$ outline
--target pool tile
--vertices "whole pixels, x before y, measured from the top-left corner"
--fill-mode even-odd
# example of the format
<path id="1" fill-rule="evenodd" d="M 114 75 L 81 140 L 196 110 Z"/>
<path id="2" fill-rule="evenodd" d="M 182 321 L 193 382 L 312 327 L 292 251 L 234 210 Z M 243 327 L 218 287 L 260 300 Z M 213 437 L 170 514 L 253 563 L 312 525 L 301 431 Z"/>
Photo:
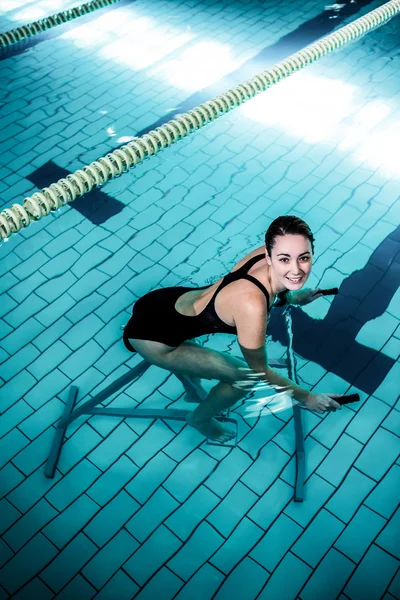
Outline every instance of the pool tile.
<path id="1" fill-rule="evenodd" d="M 114 573 L 116 573 L 126 561 L 135 551 L 139 545 L 137 541 L 128 533 L 122 529 L 118 534 L 99 551 L 82 570 L 82 574 L 96 589 L 100 589 Z"/>
<path id="2" fill-rule="evenodd" d="M 29 416 L 20 424 L 19 428 L 26 436 L 32 440 L 41 434 L 46 429 L 57 421 L 62 416 L 65 406 L 61 401 L 55 398 L 50 402 L 49 402 L 37 410 L 33 415 Z"/>
<path id="3" fill-rule="evenodd" d="M 312 567 L 315 568 L 320 560 L 333 544 L 344 528 L 344 524 L 326 510 L 322 510 L 304 532 L 292 548 L 293 553 L 303 560 Z"/>
<path id="4" fill-rule="evenodd" d="M 400 438 L 394 435 L 390 432 L 380 428 L 377 431 L 365 447 L 355 464 L 358 469 L 365 473 L 370 477 L 378 481 L 382 478 L 385 473 L 400 454 Z"/>
<path id="5" fill-rule="evenodd" d="M 247 556 L 229 575 L 225 580 L 218 592 L 215 596 L 215 600 L 231 600 L 233 597 L 236 600 L 254 600 L 257 596 L 269 578 L 269 573 Z"/>
<path id="6" fill-rule="evenodd" d="M 374 396 L 380 399 L 388 405 L 392 406 L 396 403 L 398 396 L 398 382 L 400 378 L 400 362 L 396 362 L 386 376 L 384 380 L 378 388 L 374 391 Z"/>
<path id="7" fill-rule="evenodd" d="M 400 597 L 400 570 L 399 570 L 389 586 L 389 591 L 392 595 L 395 599 L 396 598 Z"/>
<path id="8" fill-rule="evenodd" d="M 300 593 L 301 600 L 320 600 L 322 597 L 325 600 L 337 600 L 339 594 L 348 579 L 354 568 L 354 564 L 339 552 L 332 548 L 314 571 L 303 589 Z"/>
<path id="9" fill-rule="evenodd" d="M 77 498 L 77 500 L 70 505 L 64 510 L 43 529 L 43 533 L 60 549 L 64 547 L 86 524 L 92 518 L 95 513 L 99 511 L 99 505 L 93 502 L 85 493 Z"/>
<path id="10" fill-rule="evenodd" d="M 386 523 L 386 520 L 362 505 L 334 545 L 334 546 L 353 561 L 359 563 L 363 555 Z"/>
<path id="11" fill-rule="evenodd" d="M 125 574 L 123 570 L 119 570 L 103 588 L 96 595 L 96 600 L 132 600 L 139 590 L 139 588 L 132 580 L 129 576 Z"/>
<path id="12" fill-rule="evenodd" d="M 77 302 L 73 301 L 72 298 L 68 306 L 65 307 L 62 314 L 51 314 L 45 316 L 55 320 L 64 315 L 74 324 L 77 323 L 96 310 L 100 306 L 104 304 L 104 298 L 96 292 L 95 292 Z M 38 317 L 43 323 L 44 319 L 42 318 L 42 312 Z M 45 311 L 48 311 L 52 305 Z"/>
<path id="13" fill-rule="evenodd" d="M 76 466 L 55 485 L 54 488 L 47 493 L 47 500 L 58 510 L 63 510 L 77 498 L 77 497 L 88 489 L 95 479 L 97 479 L 102 472 L 86 460 L 84 460 Z"/>
<path id="14" fill-rule="evenodd" d="M 37 321 L 34 317 L 32 317 L 18 327 L 19 328 L 2 340 L 2 348 L 12 355 L 19 351 L 20 349 L 34 340 L 35 343 L 37 338 L 42 332 L 45 327 Z"/>
<path id="15" fill-rule="evenodd" d="M 180 506 L 161 486 L 150 498 L 132 517 L 125 526 L 131 535 L 141 543 L 174 511 Z M 174 531 L 174 527 L 168 527 Z"/>
<path id="16" fill-rule="evenodd" d="M 11 547 L 14 552 L 17 552 L 54 517 L 58 514 L 49 504 L 46 500 L 42 499 L 19 519 L 17 523 L 11 527 L 3 537 L 7 544 Z"/>
<path id="17" fill-rule="evenodd" d="M 275 451 L 278 456 L 279 452 L 279 449 L 273 449 L 271 444 L 266 444 L 272 438 L 284 427 L 285 423 L 279 419 L 271 417 L 272 418 L 261 418 L 258 422 L 252 429 L 245 438 L 240 441 L 240 447 L 250 455 L 253 459 L 257 459 L 260 449 L 262 448 L 261 452 L 273 453 Z M 263 448 L 265 445 L 268 449 Z"/>
<path id="18" fill-rule="evenodd" d="M 13 594 L 33 577 L 51 560 L 57 555 L 57 549 L 40 533 L 39 533 L 18 552 L 0 571 L 0 577 L 2 584 L 9 593 Z"/>
<path id="19" fill-rule="evenodd" d="M 345 429 L 349 433 L 349 428 L 352 424 L 352 420 L 354 416 L 353 412 L 345 407 L 335 413 L 329 414 L 322 420 L 312 432 L 312 437 L 319 441 L 323 445 L 331 449 L 337 442 Z M 351 422 L 349 427 L 350 420 Z"/>
<path id="20" fill-rule="evenodd" d="M 98 468 L 103 471 L 107 470 L 116 460 L 130 448 L 137 438 L 136 434 L 132 430 L 129 426 L 123 422 L 109 435 L 88 455 L 88 459 Z"/>
<path id="21" fill-rule="evenodd" d="M 345 594 L 355 600 L 365 600 L 365 598 L 380 598 L 385 591 L 396 571 L 398 567 L 398 562 L 391 556 L 373 544 L 360 564 L 357 567 L 352 577 L 344 590 Z"/>
<path id="22" fill-rule="evenodd" d="M 38 353 L 34 356 L 32 356 L 32 360 L 28 368 L 29 372 L 38 380 L 42 379 L 56 368 L 62 363 L 62 368 L 65 364 L 66 360 L 71 354 L 71 350 L 64 344 L 60 341 L 56 341 L 47 351 L 41 352 L 39 358 L 35 359 Z"/>
<path id="23" fill-rule="evenodd" d="M 384 313 L 376 318 L 364 324 L 356 336 L 356 342 L 380 352 L 381 349 L 389 340 L 398 326 L 398 319 L 391 315 L 386 313 Z"/>
<path id="24" fill-rule="evenodd" d="M 312 571 L 304 562 L 300 560 L 290 552 L 288 552 L 269 579 L 265 587 L 259 597 L 259 600 L 292 600 L 299 597 L 298 594 L 301 588 Z"/>
<path id="25" fill-rule="evenodd" d="M 140 231 L 149 226 L 155 223 L 159 223 L 162 218 L 164 214 L 164 210 L 158 207 L 153 205 L 154 206 L 149 206 L 146 210 L 141 212 L 132 219 L 131 223 L 134 228 Z"/>
<path id="26" fill-rule="evenodd" d="M 399 437 L 400 437 L 400 412 L 396 410 L 392 410 L 385 420 L 382 425 L 383 427 Z"/>
<path id="27" fill-rule="evenodd" d="M 62 336 L 61 341 L 65 343 L 70 348 L 75 351 L 86 343 L 98 333 L 98 331 L 104 327 L 104 323 L 94 314 L 90 314 L 80 322 L 71 328 L 66 334 Z"/>
<path id="28" fill-rule="evenodd" d="M 55 287 L 53 279 L 51 279 L 39 287 L 36 291 L 37 295 L 48 303 L 54 302 L 63 294 L 68 292 L 70 288 L 74 285 L 77 280 L 75 276 L 68 271 L 57 278 L 57 284 Z"/>
<path id="29" fill-rule="evenodd" d="M 304 502 L 292 502 L 285 508 L 284 512 L 301 526 L 305 528 L 318 511 L 325 503 L 334 490 L 334 487 L 316 474 L 313 474 L 306 483 L 304 489 Z"/>
<path id="30" fill-rule="evenodd" d="M 236 482 L 251 465 L 252 463 L 248 455 L 239 448 L 235 448 L 221 461 L 219 463 L 216 469 L 208 479 L 206 483 L 207 487 L 222 498 L 226 495 Z"/>
<path id="31" fill-rule="evenodd" d="M 97 546 L 102 547 L 123 527 L 128 520 L 141 506 L 134 500 L 123 490 L 97 513 L 93 520 L 85 527 L 84 532 Z"/>
<path id="32" fill-rule="evenodd" d="M 23 348 L 7 360 L 0 365 L 0 377 L 5 381 L 9 381 L 16 375 L 29 366 L 30 369 L 33 363 L 39 354 L 38 350 L 34 346 L 33 344 L 29 344 Z"/>
<path id="33" fill-rule="evenodd" d="M 200 566 L 207 561 L 210 557 L 222 544 L 224 540 L 208 523 L 203 522 L 179 551 L 168 563 L 168 567 L 181 578 L 187 581 Z"/>
<path id="34" fill-rule="evenodd" d="M 182 268 L 183 265 L 195 250 L 195 246 L 185 241 L 182 241 L 179 245 L 175 247 L 170 249 L 167 255 L 162 258 L 159 262 L 160 264 L 169 270 L 172 271 L 176 269 Z"/>
<path id="35" fill-rule="evenodd" d="M 70 381 L 66 376 L 57 369 L 54 369 L 33 387 L 25 396 L 25 400 L 32 408 L 37 409 L 53 398 L 69 385 Z"/>
<path id="36" fill-rule="evenodd" d="M 176 600 L 211 600 L 220 584 L 221 584 L 224 578 L 222 574 L 211 566 L 210 564 L 206 563 L 184 586 L 176 597 Z"/>
<path id="37" fill-rule="evenodd" d="M 248 513 L 249 518 L 253 520 L 257 525 L 266 530 L 271 524 L 274 519 L 293 498 L 294 490 L 293 488 L 280 479 L 277 479 L 271 487 L 265 492 Z"/>
<path id="38" fill-rule="evenodd" d="M 145 269 L 133 277 L 131 279 L 126 285 L 127 288 L 134 293 L 136 297 L 138 297 L 157 287 L 162 279 L 169 273 L 166 269 L 160 265 L 156 264 L 146 269 Z M 157 238 L 159 234 L 155 237 Z"/>
<path id="39" fill-rule="evenodd" d="M 18 245 L 14 250 L 17 255 L 24 260 L 27 260 L 33 254 L 37 251 L 45 247 L 47 243 L 51 242 L 54 239 L 45 231 L 36 231 L 35 235 L 31 236 L 25 241 Z"/>
<path id="40" fill-rule="evenodd" d="M 27 446 L 28 442 L 28 438 L 21 433 L 18 429 L 12 429 L 7 435 L 0 439 L 0 467 L 4 466 L 20 451 Z"/>
<path id="41" fill-rule="evenodd" d="M 15 554 L 13 552 L 5 542 L 1 539 L 0 540 L 0 573 L 2 572 L 1 567 L 7 563 Z M 9 596 L 7 594 L 7 600 Z"/>
<path id="42" fill-rule="evenodd" d="M 177 435 L 173 436 L 172 440 L 163 450 L 169 457 L 178 462 L 182 461 L 187 456 L 192 453 L 194 449 L 199 447 L 204 441 L 204 436 L 192 428 L 185 426 Z M 173 399 L 182 394 L 183 390 L 182 384 L 176 379 L 173 381 L 171 377 L 160 390 L 170 398 Z"/>
<path id="43" fill-rule="evenodd" d="M 290 456 L 279 448 L 274 442 L 269 442 L 261 451 L 260 455 L 241 478 L 242 482 L 259 495 L 262 495 L 269 486 L 275 481 L 286 464 L 288 463 Z"/>
<path id="44" fill-rule="evenodd" d="M 79 232 L 74 229 L 67 231 L 62 233 L 58 235 L 56 239 L 46 244 L 45 249 L 46 254 L 52 258 L 61 253 L 75 246 L 78 241 L 83 237 Z"/>
<path id="45" fill-rule="evenodd" d="M 228 574 L 236 564 L 240 562 L 249 552 L 253 546 L 257 543 L 263 534 L 263 530 L 257 526 L 245 516 L 233 532 L 227 539 L 221 547 L 209 561 L 224 573 Z"/>
<path id="46" fill-rule="evenodd" d="M 138 473 L 130 483 L 125 486 L 125 488 L 139 503 L 144 504 L 157 488 L 161 485 L 176 466 L 175 462 L 160 451 L 156 456 L 149 461 Z M 129 461 L 132 465 L 132 469 L 137 470 L 137 468 Z"/>
<path id="47" fill-rule="evenodd" d="M 61 473 L 65 474 L 79 462 L 84 458 L 97 446 L 102 442 L 102 437 L 96 433 L 92 427 L 85 423 L 64 442 L 58 464 L 58 468 Z"/>
<path id="48" fill-rule="evenodd" d="M 376 544 L 400 560 L 399 536 L 400 530 L 400 508 L 391 518 L 377 539 Z"/>
<path id="49" fill-rule="evenodd" d="M 142 587 L 167 560 L 182 546 L 182 542 L 168 529 L 162 524 L 138 549 L 125 564 L 124 568 L 129 575 Z"/>
<path id="50" fill-rule="evenodd" d="M 193 231 L 193 227 L 189 224 L 180 222 L 175 225 L 167 232 L 163 232 L 157 238 L 160 243 L 168 249 L 170 250 L 176 245 L 184 239 Z"/>
<path id="51" fill-rule="evenodd" d="M 170 441 L 174 437 L 174 433 L 165 425 L 163 421 L 156 420 L 152 425 L 141 437 L 134 441 L 133 445 L 126 453 L 129 458 L 136 464 L 141 467 Z M 165 449 L 166 454 L 168 454 L 167 449 Z"/>
<path id="52" fill-rule="evenodd" d="M 7 411 L 2 413 L 0 423 L 0 437 L 1 437 L 12 431 L 15 427 L 19 425 L 33 413 L 33 411 L 23 399 L 11 406 Z M 4 390 L 4 386 L 2 389 Z"/>
<path id="53" fill-rule="evenodd" d="M 160 570 L 140 592 L 135 598 L 135 600 L 154 600 L 156 597 L 165 600 L 172 600 L 176 595 L 183 584 L 182 580 L 172 573 L 169 569 L 164 567 Z"/>
<path id="54" fill-rule="evenodd" d="M 388 413 L 390 409 L 386 404 L 377 399 L 372 396 L 367 400 L 357 412 L 357 414 L 347 428 L 346 432 L 363 444 L 367 442 L 377 428 Z"/>
<path id="55" fill-rule="evenodd" d="M 21 517 L 21 513 L 9 502 L 5 499 L 0 500 L 0 536 L 2 536 L 4 532 L 8 529 Z"/>
<path id="56" fill-rule="evenodd" d="M 200 486 L 165 522 L 168 527 L 182 540 L 186 540 L 197 526 L 214 508 L 220 500 L 216 495 L 204 486 Z"/>
<path id="57" fill-rule="evenodd" d="M 356 469 L 352 468 L 329 501 L 326 506 L 330 511 L 343 521 L 349 522 L 375 484 L 372 480 Z"/>
<path id="58" fill-rule="evenodd" d="M 5 320 L 9 321 L 8 317 L 13 314 L 13 309 L 17 310 L 18 303 L 11 298 L 8 293 L 3 293 L 0 297 L 0 316 L 3 317 L 6 315 Z M 16 312 L 16 316 L 12 317 L 10 323 L 14 328 L 21 324 L 29 318 L 35 311 L 23 318 Z M 31 300 L 35 298 L 36 305 L 40 307 L 39 310 L 43 306 L 42 301 L 33 294 Z M 24 310 L 28 310 L 26 303 Z"/>
<path id="59" fill-rule="evenodd" d="M 309 435 L 304 441 L 305 455 L 305 477 L 307 481 L 311 474 L 315 472 L 318 466 L 324 461 L 325 457 L 329 457 L 328 450 L 321 444 Z M 294 485 L 296 474 L 296 460 L 294 454 L 281 474 L 281 478 L 288 483 Z"/>
<path id="60" fill-rule="evenodd" d="M 292 520 L 288 518 L 285 514 L 281 514 L 254 549 L 250 552 L 249 556 L 255 560 L 264 567 L 267 571 L 272 572 L 295 541 L 302 533 L 303 529 Z"/>
<path id="61" fill-rule="evenodd" d="M 224 499 L 207 518 L 208 522 L 212 524 L 224 537 L 228 537 L 241 519 L 245 516 L 258 499 L 257 495 L 239 481 L 232 489 Z"/>
<path id="62" fill-rule="evenodd" d="M 206 479 L 216 466 L 216 461 L 200 450 L 197 449 L 183 460 L 177 467 L 164 484 L 164 488 L 175 497 L 178 501 L 182 502 L 187 499 L 190 494 Z"/>
<path id="63" fill-rule="evenodd" d="M 362 450 L 362 445 L 345 433 L 342 436 L 319 467 L 316 472 L 323 477 L 333 485 L 338 486 L 343 479 L 355 460 Z"/>
<path id="64" fill-rule="evenodd" d="M 40 600 L 50 600 L 55 597 L 53 593 L 38 577 L 32 580 L 18 592 L 12 597 L 16 600 L 29 600 L 33 598 L 40 598 Z M 3 597 L 6 599 L 6 596 Z"/>
<path id="65" fill-rule="evenodd" d="M 97 551 L 97 547 L 84 535 L 81 532 L 77 537 L 72 540 L 57 556 L 47 568 L 42 572 L 41 577 L 47 585 L 56 592 L 59 592 L 74 576 L 78 574 L 85 563 L 90 560 Z"/>
<path id="66" fill-rule="evenodd" d="M 80 259 L 80 255 L 75 249 L 71 248 L 49 260 L 49 261 L 40 268 L 40 272 L 49 279 L 54 279 L 52 278 L 58 277 L 70 270 L 73 265 Z"/>

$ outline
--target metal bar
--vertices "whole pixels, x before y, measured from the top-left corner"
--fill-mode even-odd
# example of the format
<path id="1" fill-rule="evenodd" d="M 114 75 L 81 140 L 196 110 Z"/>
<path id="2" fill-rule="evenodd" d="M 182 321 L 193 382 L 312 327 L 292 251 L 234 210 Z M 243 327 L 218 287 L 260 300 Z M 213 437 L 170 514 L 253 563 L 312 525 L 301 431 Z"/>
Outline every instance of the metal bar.
<path id="1" fill-rule="evenodd" d="M 293 405 L 294 424 L 295 432 L 295 450 L 296 470 L 295 483 L 294 502 L 303 502 L 304 498 L 305 463 L 304 440 L 304 435 L 302 423 L 301 410 L 298 405 Z M 284 317 L 288 335 L 288 347 L 287 351 L 289 372 L 289 377 L 298 385 L 298 380 L 295 365 L 295 359 L 293 351 L 293 343 L 292 320 L 289 308 L 287 307 L 284 312 Z"/>
<path id="2" fill-rule="evenodd" d="M 157 409 L 113 408 L 95 408 L 88 411 L 84 414 L 97 415 L 103 415 L 133 418 L 149 418 L 153 419 L 157 418 L 164 419 L 162 418 L 173 420 L 182 421 L 186 421 L 186 415 L 191 411 L 174 409 L 163 409 L 157 410 Z"/>
<path id="3" fill-rule="evenodd" d="M 302 422 L 301 410 L 297 404 L 293 408 L 294 420 L 295 438 L 296 471 L 294 501 L 297 502 L 303 502 L 304 498 L 305 463 L 304 436 Z"/>
<path id="4" fill-rule="evenodd" d="M 64 427 L 57 426 L 48 458 L 44 472 L 46 477 L 53 478 L 55 473 L 64 439 L 66 429 L 68 425 L 68 421 Z M 78 389 L 76 386 L 71 386 L 68 399 L 64 409 L 62 420 L 66 421 L 74 408 L 77 397 Z"/>
<path id="5" fill-rule="evenodd" d="M 133 380 L 141 375 L 151 366 L 147 361 L 142 361 L 132 369 L 120 377 L 95 396 L 75 409 L 73 413 L 67 416 L 63 416 L 56 426 L 59 428 L 65 428 L 80 416 L 87 413 L 98 404 L 105 400 L 114 393 Z"/>

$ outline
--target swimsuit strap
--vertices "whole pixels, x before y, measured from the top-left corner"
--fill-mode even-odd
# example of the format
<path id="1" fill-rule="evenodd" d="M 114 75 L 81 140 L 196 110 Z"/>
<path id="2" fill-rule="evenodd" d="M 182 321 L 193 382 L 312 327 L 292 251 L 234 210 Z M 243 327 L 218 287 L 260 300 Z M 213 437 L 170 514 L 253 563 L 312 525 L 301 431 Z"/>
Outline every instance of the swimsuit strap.
<path id="1" fill-rule="evenodd" d="M 245 279 L 251 282 L 257 286 L 264 294 L 266 298 L 267 304 L 267 309 L 269 313 L 270 305 L 270 301 L 269 294 L 267 290 L 263 284 L 255 278 L 250 275 L 246 274 L 241 277 L 241 279 Z"/>
<path id="2" fill-rule="evenodd" d="M 214 306 L 215 299 L 220 290 L 230 283 L 236 281 L 240 279 L 246 279 L 257 285 L 261 291 L 265 294 L 267 300 L 268 312 L 269 310 L 269 296 L 268 292 L 264 286 L 255 278 L 247 274 L 247 271 L 255 264 L 264 257 L 264 254 L 260 254 L 251 258 L 241 267 L 235 271 L 227 274 L 222 280 L 220 284 L 214 293 L 208 305 L 206 306 Z"/>
<path id="3" fill-rule="evenodd" d="M 264 254 L 260 254 L 251 258 L 241 267 L 231 274 L 235 274 L 239 272 L 243 272 L 244 271 L 247 275 L 248 270 L 255 264 L 265 256 Z"/>

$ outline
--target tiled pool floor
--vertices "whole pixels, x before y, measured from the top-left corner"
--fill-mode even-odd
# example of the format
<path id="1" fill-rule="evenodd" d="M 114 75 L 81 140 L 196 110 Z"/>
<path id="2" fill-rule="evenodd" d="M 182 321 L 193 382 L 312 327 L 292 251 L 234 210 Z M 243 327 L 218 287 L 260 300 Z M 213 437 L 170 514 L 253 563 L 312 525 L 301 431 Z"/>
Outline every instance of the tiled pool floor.
<path id="1" fill-rule="evenodd" d="M 1 387 L 0 450 L 0 598 L 59 599 L 220 600 L 392 600 L 400 597 L 400 458 L 399 354 L 400 206 L 400 20 L 399 16 L 379 30 L 318 63 L 128 173 L 14 236 L 0 248 L 0 381 Z M 188 1 L 140 0 L 105 10 L 0 54 L 1 85 L 0 124 L 0 209 L 9 206 L 155 126 L 211 97 L 354 18 L 379 6 L 380 2 L 345 2 L 328 8 L 321 2 Z M 316 235 L 316 260 L 310 285 L 340 288 L 340 294 L 291 311 L 298 379 L 304 386 L 330 392 L 359 391 L 362 402 L 325 417 L 303 411 L 307 477 L 304 503 L 293 503 L 295 469 L 293 418 L 289 410 L 264 419 L 246 419 L 238 406 L 239 440 L 236 448 L 209 447 L 198 433 L 178 422 L 93 416 L 77 420 L 69 429 L 54 480 L 44 477 L 44 464 L 71 385 L 78 385 L 80 400 L 89 398 L 139 362 L 122 346 L 121 330 L 137 297 L 155 287 L 179 284 L 204 285 L 225 273 L 241 255 L 260 244 L 270 220 L 283 213 L 304 217 Z M 112 398 L 112 407 L 186 408 L 179 380 L 153 366 L 139 380 Z M 15 1 L 0 10 L 0 32 L 77 3 Z M 271 318 L 269 342 L 270 357 L 284 357 L 288 340 L 279 310 Z M 201 340 L 210 347 L 240 353 L 234 338 L 222 335 Z"/>

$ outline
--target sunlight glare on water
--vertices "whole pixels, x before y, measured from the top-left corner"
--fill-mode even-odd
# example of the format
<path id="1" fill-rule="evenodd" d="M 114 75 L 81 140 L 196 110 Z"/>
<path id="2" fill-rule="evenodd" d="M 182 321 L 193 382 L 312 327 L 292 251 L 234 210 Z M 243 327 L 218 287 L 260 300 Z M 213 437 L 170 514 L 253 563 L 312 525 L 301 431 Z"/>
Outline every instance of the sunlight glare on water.
<path id="1" fill-rule="evenodd" d="M 164 58 L 165 55 L 183 46 L 193 38 L 193 34 L 178 28 L 170 28 L 167 32 L 163 26 L 150 17 L 144 17 L 138 12 L 133 20 L 131 13 L 129 18 L 124 9 L 107 14 L 98 18 L 95 23 L 88 23 L 65 33 L 62 37 L 73 41 L 78 48 L 91 47 L 98 43 L 98 51 L 100 56 L 108 61 L 114 61 L 136 70 L 143 69 Z"/>
<path id="2" fill-rule="evenodd" d="M 217 81 L 227 73 L 232 71 L 238 66 L 236 61 L 233 57 L 232 49 L 230 46 L 212 41 L 203 41 L 183 51 L 180 56 L 163 64 L 158 68 L 152 70 L 152 75 L 160 75 L 176 87 L 182 89 L 192 92 L 201 88 L 206 87 Z"/>
<path id="3" fill-rule="evenodd" d="M 302 72 L 294 75 L 268 91 L 263 95 L 258 96 L 241 108 L 242 114 L 247 118 L 265 125 L 276 126 L 291 135 L 296 136 L 311 144 L 325 141 L 334 142 L 341 151 L 353 151 L 373 169 L 379 168 L 385 177 L 400 177 L 400 167 L 398 159 L 398 153 L 400 134 L 400 121 L 388 119 L 393 111 L 383 100 L 374 100 L 366 103 L 358 87 L 341 81 Z"/>

